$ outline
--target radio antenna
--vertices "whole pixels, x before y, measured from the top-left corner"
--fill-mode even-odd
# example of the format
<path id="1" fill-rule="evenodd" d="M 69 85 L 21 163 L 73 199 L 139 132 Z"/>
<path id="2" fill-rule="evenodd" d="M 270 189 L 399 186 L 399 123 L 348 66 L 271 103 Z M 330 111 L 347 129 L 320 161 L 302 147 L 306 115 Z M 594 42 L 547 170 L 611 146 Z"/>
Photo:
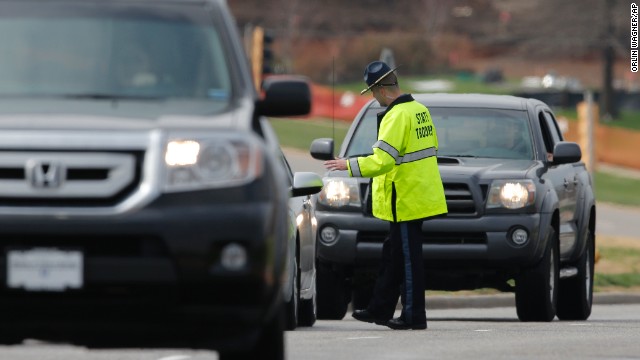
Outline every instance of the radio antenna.
<path id="1" fill-rule="evenodd" d="M 335 144 L 335 56 L 333 56 L 332 59 L 332 138 Z"/>

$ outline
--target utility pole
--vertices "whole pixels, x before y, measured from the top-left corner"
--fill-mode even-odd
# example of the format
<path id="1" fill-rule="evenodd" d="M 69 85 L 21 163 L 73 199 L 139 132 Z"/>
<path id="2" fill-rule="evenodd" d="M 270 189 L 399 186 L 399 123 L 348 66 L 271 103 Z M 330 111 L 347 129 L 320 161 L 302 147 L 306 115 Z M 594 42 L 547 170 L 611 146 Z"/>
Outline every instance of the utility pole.
<path id="1" fill-rule="evenodd" d="M 605 8 L 603 12 L 604 22 L 602 39 L 603 78 L 603 82 L 601 104 L 602 114 L 607 118 L 614 118 L 618 115 L 615 100 L 615 95 L 613 87 L 613 73 L 615 54 L 611 39 L 614 30 L 611 15 L 611 8 L 613 4 L 612 0 L 608 0 L 603 3 Z"/>

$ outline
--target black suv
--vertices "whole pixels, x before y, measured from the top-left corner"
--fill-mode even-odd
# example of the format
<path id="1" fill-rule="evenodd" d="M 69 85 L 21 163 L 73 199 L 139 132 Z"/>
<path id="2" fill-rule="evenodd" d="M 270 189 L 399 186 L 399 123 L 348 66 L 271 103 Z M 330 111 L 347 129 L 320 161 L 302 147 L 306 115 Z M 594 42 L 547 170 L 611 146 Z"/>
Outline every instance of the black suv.
<path id="1" fill-rule="evenodd" d="M 263 97 L 258 98 L 235 24 L 223 0 L 146 1 L 59 0 L 0 1 L 0 227 L 0 245 L 4 252 L 0 266 L 4 285 L 0 289 L 0 342 L 14 343 L 28 337 L 104 346 L 183 346 L 218 349 L 222 355 L 280 359 L 284 356 L 282 286 L 290 228 L 287 205 L 290 194 L 277 140 L 266 116 L 305 115 L 310 107 L 310 91 L 305 79 L 294 77 L 269 79 L 263 83 Z"/>

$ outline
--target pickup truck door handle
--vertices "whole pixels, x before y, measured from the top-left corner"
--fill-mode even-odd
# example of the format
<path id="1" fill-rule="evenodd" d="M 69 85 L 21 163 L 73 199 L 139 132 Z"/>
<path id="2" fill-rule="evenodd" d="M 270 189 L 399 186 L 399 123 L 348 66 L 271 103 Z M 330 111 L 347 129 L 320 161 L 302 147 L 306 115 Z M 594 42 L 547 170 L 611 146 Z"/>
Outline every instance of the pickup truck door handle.
<path id="1" fill-rule="evenodd" d="M 569 182 L 567 178 L 565 178 L 564 181 L 564 187 L 567 188 L 569 187 Z"/>
<path id="2" fill-rule="evenodd" d="M 577 178 L 577 176 L 574 176 L 573 181 L 574 186 L 576 186 L 580 183 L 579 182 Z"/>

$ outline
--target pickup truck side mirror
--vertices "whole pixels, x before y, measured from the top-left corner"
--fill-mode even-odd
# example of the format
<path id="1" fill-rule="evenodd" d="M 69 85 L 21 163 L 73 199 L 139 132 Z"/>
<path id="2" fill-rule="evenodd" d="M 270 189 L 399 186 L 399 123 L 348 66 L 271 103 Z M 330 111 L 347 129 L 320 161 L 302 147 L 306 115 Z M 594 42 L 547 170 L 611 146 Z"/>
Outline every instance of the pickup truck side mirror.
<path id="1" fill-rule="evenodd" d="M 311 91 L 308 82 L 305 77 L 289 75 L 290 76 L 272 76 L 265 78 L 262 84 L 262 89 L 264 93 L 263 99 L 257 102 L 257 110 L 260 115 L 267 116 L 296 116 L 307 115 L 311 109 Z"/>
<path id="2" fill-rule="evenodd" d="M 334 159 L 334 155 L 333 151 L 334 147 L 334 143 L 333 139 L 329 138 L 320 138 L 314 140 L 311 145 L 310 149 L 310 153 L 313 158 L 320 160 L 330 160 Z"/>
<path id="3" fill-rule="evenodd" d="M 578 144 L 574 142 L 561 141 L 557 143 L 554 147 L 553 154 L 553 159 L 552 163 L 556 165 L 578 162 L 581 158 L 581 150 Z"/>

